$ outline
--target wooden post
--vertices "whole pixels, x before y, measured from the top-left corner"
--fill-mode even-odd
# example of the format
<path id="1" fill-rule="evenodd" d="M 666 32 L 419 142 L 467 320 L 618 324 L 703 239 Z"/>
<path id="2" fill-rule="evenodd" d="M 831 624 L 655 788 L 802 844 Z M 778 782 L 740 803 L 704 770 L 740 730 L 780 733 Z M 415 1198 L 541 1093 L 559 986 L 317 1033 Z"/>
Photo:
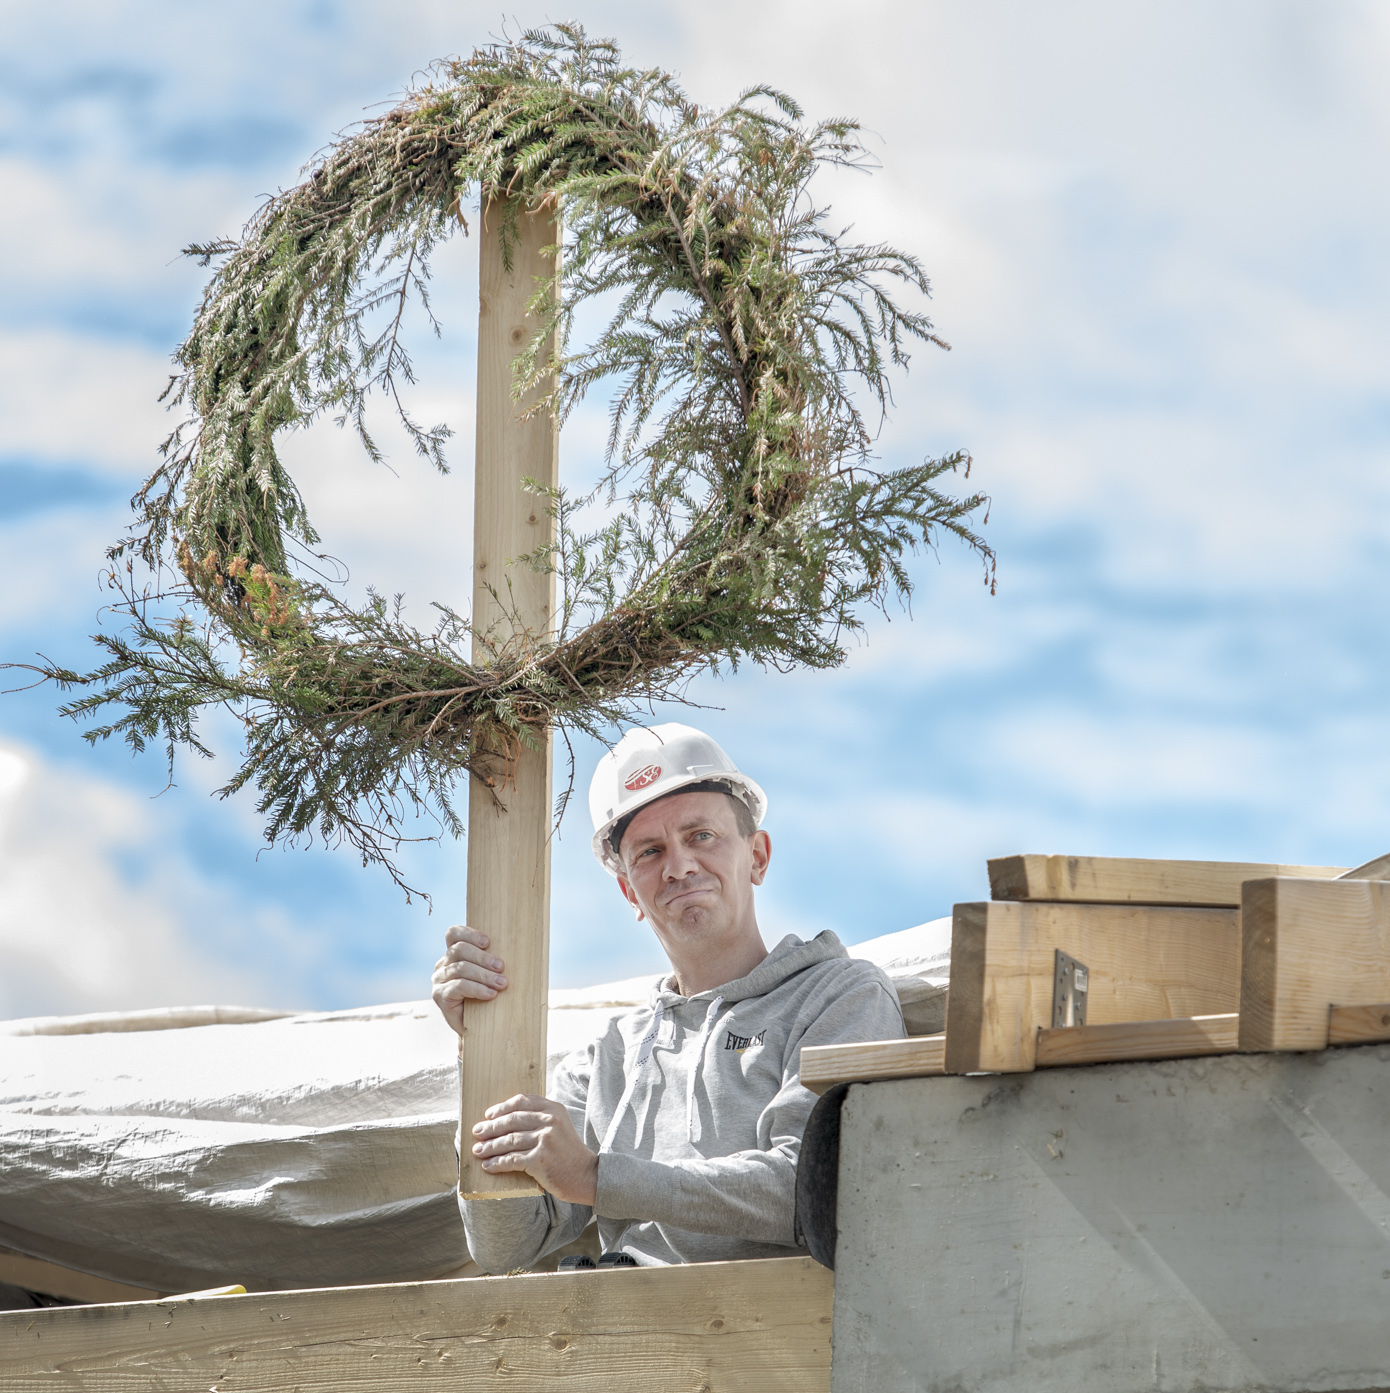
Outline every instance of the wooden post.
<path id="1" fill-rule="evenodd" d="M 524 1173 L 488 1174 L 471 1158 L 469 1132 L 488 1107 L 516 1094 L 545 1092 L 552 777 L 549 733 L 540 749 L 493 749 L 484 752 L 485 775 L 471 777 L 467 842 L 467 923 L 489 935 L 493 951 L 505 960 L 509 987 L 493 1001 L 466 1006 L 460 1047 L 462 1145 L 459 1187 L 466 1198 L 539 1194 L 539 1188 Z M 549 212 L 522 215 L 510 273 L 504 269 L 499 233 L 504 206 L 492 202 L 484 209 L 480 232 L 480 299 L 476 417 L 473 624 L 504 639 L 516 628 L 533 633 L 551 632 L 555 621 L 555 577 L 513 561 L 554 539 L 554 525 L 544 499 L 524 489 L 523 479 L 558 486 L 558 432 L 549 415 L 518 420 L 530 399 L 517 403 L 511 397 L 512 363 L 536 329 L 524 308 L 556 264 L 541 249 L 558 243 L 557 221 Z M 483 656 L 475 637 L 474 659 Z"/>

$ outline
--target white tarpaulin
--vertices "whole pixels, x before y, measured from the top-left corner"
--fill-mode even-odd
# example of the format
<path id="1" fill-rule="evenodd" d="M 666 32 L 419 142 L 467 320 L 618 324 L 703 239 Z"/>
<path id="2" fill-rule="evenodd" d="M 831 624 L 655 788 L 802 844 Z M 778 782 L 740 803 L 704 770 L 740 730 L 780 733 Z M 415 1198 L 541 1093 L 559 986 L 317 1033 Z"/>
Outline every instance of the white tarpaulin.
<path id="1" fill-rule="evenodd" d="M 430 1003 L 418 1002 L 249 1022 L 181 1025 L 197 1014 L 164 1013 L 163 1028 L 117 1028 L 118 1018 L 96 1023 L 101 1033 L 68 1033 L 93 1022 L 0 1022 L 0 1246 L 129 1284 L 172 1293 L 239 1281 L 251 1290 L 425 1279 L 456 1271 L 469 1261 L 455 1201 L 456 1039 Z M 895 979 L 914 1034 L 939 1029 L 949 968 L 949 919 L 861 944 L 851 951 L 884 966 Z M 548 1066 L 601 1034 L 612 1016 L 645 999 L 654 977 L 550 993 Z"/>

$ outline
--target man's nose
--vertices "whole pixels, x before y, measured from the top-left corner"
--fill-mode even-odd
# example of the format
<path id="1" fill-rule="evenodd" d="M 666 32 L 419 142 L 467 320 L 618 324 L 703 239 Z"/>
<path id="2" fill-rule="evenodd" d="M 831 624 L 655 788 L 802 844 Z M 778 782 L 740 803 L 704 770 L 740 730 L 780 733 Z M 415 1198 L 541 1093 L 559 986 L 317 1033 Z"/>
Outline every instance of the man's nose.
<path id="1" fill-rule="evenodd" d="M 690 849 L 680 844 L 675 844 L 668 849 L 663 866 L 663 878 L 669 881 L 683 880 L 696 873 L 700 868 Z"/>

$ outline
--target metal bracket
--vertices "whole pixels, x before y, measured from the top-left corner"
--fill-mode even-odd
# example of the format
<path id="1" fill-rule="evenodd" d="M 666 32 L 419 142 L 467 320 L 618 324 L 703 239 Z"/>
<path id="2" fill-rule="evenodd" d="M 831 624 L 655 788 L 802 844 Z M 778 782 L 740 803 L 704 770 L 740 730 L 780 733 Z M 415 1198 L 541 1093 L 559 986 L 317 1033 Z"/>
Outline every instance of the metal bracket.
<path id="1" fill-rule="evenodd" d="M 1087 966 L 1059 949 L 1055 951 L 1055 966 L 1052 1023 L 1053 1027 L 1065 1027 L 1085 1025 L 1089 974 Z"/>

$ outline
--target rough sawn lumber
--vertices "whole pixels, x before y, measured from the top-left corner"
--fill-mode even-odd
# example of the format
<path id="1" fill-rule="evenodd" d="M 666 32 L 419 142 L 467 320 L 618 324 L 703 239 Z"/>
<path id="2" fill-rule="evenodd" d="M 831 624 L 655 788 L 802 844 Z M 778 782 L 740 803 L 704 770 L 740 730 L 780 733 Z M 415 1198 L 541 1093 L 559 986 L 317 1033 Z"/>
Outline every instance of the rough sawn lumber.
<path id="1" fill-rule="evenodd" d="M 1034 1068 L 1038 1029 L 1051 1027 L 1055 951 L 1060 949 L 1086 964 L 1090 974 L 1086 1021 L 1094 1025 L 1229 1013 L 1238 1008 L 1240 973 L 1240 919 L 1236 909 L 1115 905 L 985 902 L 956 905 L 953 925 L 950 992 L 946 1026 L 945 1069 L 950 1075 L 983 1071 L 1024 1072 Z"/>
<path id="2" fill-rule="evenodd" d="M 802 1048 L 800 1056 L 800 1081 L 805 1087 L 820 1095 L 834 1084 L 944 1074 L 945 1034 L 884 1041 L 808 1047 Z"/>
<path id="3" fill-rule="evenodd" d="M 1038 855 L 1016 855 L 988 861 L 991 897 L 997 901 L 1036 901 L 1239 907 L 1242 885 L 1245 880 L 1284 875 L 1329 878 L 1342 874 L 1341 868 L 1284 866 L 1276 864 Z"/>
<path id="4" fill-rule="evenodd" d="M 8 1249 L 0 1248 L 0 1281 L 29 1291 L 80 1302 L 126 1302 L 153 1299 L 161 1294 L 156 1291 L 91 1275 L 56 1263 L 34 1258 Z"/>
<path id="5" fill-rule="evenodd" d="M 1331 1006 L 1329 1016 L 1329 1045 L 1342 1045 L 1390 1041 L 1390 1002 L 1356 1006 Z"/>
<path id="6" fill-rule="evenodd" d="M 539 1194 L 539 1187 L 523 1173 L 488 1174 L 470 1156 L 467 1132 L 489 1106 L 519 1094 L 545 1093 L 552 787 L 549 733 L 538 750 L 524 747 L 495 752 L 486 782 L 476 771 L 470 781 L 467 845 L 467 922 L 490 936 L 492 950 L 505 961 L 509 987 L 491 1002 L 466 1005 L 461 1043 L 461 1113 L 465 1142 L 461 1152 L 460 1192 L 473 1195 Z M 519 628 L 541 636 L 552 632 L 555 620 L 555 577 L 517 560 L 554 541 L 555 520 L 547 514 L 547 500 L 528 490 L 525 480 L 558 487 L 558 435 L 549 412 L 518 419 L 533 400 L 512 401 L 512 362 L 535 330 L 526 308 L 540 279 L 554 274 L 554 258 L 543 251 L 559 241 L 555 219 L 547 214 L 521 215 L 511 273 L 504 268 L 498 231 L 503 209 L 492 203 L 485 209 L 480 237 L 480 299 L 475 469 L 473 622 L 501 642 Z M 474 660 L 485 657 L 488 647 L 475 635 Z"/>
<path id="7" fill-rule="evenodd" d="M 0 1386 L 8 1393 L 50 1393 L 55 1387 L 97 1393 L 182 1393 L 216 1387 L 219 1393 L 323 1393 L 458 1390 L 493 1386 L 523 1393 L 698 1393 L 823 1393 L 829 1387 L 832 1274 L 807 1257 L 769 1260 L 303 1291 L 139 1304 L 61 1308 L 0 1314 Z"/>
<path id="8" fill-rule="evenodd" d="M 1238 1019 L 1236 1012 L 1183 1018 L 1039 1029 L 1035 1060 L 1036 1068 L 1055 1066 L 1153 1059 L 1166 1059 L 1230 1053 L 1237 1051 Z"/>
<path id="9" fill-rule="evenodd" d="M 1241 1050 L 1319 1050 L 1329 1045 L 1330 1007 L 1390 1001 L 1390 881 L 1272 878 L 1248 882 L 1243 899 L 1240 1017 Z"/>

